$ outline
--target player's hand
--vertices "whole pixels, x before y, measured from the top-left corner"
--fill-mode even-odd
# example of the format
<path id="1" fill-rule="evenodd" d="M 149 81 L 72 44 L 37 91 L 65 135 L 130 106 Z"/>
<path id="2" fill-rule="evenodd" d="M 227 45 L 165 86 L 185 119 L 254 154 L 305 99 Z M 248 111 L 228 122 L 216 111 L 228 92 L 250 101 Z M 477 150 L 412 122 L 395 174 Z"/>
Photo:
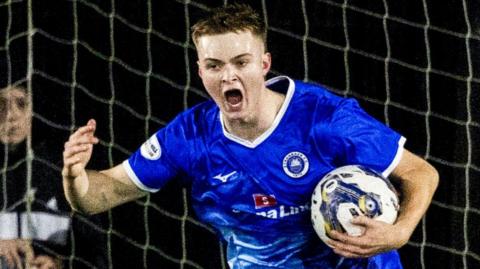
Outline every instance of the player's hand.
<path id="1" fill-rule="evenodd" d="M 31 264 L 31 265 L 30 269 L 60 269 L 62 268 L 61 261 L 53 257 L 44 255 L 40 255 L 35 258 Z"/>
<path id="2" fill-rule="evenodd" d="M 364 227 L 364 233 L 360 236 L 350 236 L 345 233 L 340 233 L 332 230 L 328 235 L 333 239 L 328 242 L 333 247 L 333 251 L 337 254 L 349 258 L 365 258 L 373 256 L 377 254 L 399 248 L 408 242 L 410 234 L 400 227 L 394 225 L 379 221 L 364 216 L 360 216 L 350 221 L 354 224 Z"/>
<path id="3" fill-rule="evenodd" d="M 62 174 L 64 178 L 75 178 L 85 173 L 85 168 L 91 157 L 93 149 L 93 145 L 99 142 L 98 138 L 94 136 L 96 128 L 96 123 L 94 119 L 90 119 L 86 125 L 81 127 L 77 130 L 70 136 L 68 141 L 64 144 L 63 161 L 64 165 L 63 167 Z"/>
<path id="4" fill-rule="evenodd" d="M 31 241 L 27 240 L 19 239 L 14 239 L 12 240 L 0 240 L 0 256 L 7 264 L 7 268 L 14 268 L 25 269 L 24 265 L 26 264 L 28 265 L 33 260 L 34 254 L 33 249 L 31 245 Z"/>

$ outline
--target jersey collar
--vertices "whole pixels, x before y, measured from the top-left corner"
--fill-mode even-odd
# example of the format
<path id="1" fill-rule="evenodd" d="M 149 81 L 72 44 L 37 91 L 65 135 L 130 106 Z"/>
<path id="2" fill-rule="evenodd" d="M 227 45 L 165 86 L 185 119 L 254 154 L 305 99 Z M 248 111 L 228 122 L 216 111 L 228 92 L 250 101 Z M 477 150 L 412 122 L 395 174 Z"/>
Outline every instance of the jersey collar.
<path id="1" fill-rule="evenodd" d="M 226 138 L 244 146 L 250 148 L 255 148 L 268 138 L 274 131 L 277 127 L 284 115 L 290 103 L 295 90 L 295 84 L 293 80 L 287 76 L 279 76 L 272 78 L 265 82 L 267 87 L 276 83 L 282 80 L 288 80 L 289 84 L 286 94 L 285 99 L 270 128 L 265 131 L 265 132 L 252 142 L 241 138 L 234 135 L 230 133 L 226 130 L 221 112 L 219 114 L 221 124 L 223 133 Z"/>

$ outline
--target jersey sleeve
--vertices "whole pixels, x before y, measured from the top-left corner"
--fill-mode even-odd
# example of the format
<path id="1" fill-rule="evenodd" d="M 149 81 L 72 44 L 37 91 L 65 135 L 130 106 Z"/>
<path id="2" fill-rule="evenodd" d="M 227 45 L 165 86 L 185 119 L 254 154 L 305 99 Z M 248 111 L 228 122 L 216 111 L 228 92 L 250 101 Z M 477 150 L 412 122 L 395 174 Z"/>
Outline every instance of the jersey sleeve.
<path id="1" fill-rule="evenodd" d="M 327 127 L 329 135 L 329 149 L 335 151 L 336 161 L 339 165 L 357 164 L 366 166 L 382 173 L 386 178 L 398 164 L 402 156 L 406 139 L 402 136 L 382 123 L 378 121 L 361 109 L 357 101 L 353 99 L 345 99 L 340 104 L 333 115 Z"/>
<path id="2" fill-rule="evenodd" d="M 165 127 L 159 130 L 146 141 L 141 146 L 138 150 L 131 155 L 128 159 L 123 162 L 123 166 L 132 181 L 141 189 L 151 192 L 156 192 L 171 179 L 177 176 L 184 169 L 183 164 L 188 163 L 189 153 L 189 147 L 185 132 L 186 132 L 186 127 L 182 119 L 182 115 L 180 115 Z"/>

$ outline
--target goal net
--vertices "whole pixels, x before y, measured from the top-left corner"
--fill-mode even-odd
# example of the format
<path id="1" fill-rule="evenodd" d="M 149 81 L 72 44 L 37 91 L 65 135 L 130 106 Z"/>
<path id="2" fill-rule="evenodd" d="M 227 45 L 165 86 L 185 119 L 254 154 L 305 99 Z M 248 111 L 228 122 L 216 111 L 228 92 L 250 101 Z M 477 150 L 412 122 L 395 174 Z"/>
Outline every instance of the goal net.
<path id="1" fill-rule="evenodd" d="M 440 184 L 430 208 L 408 243 L 399 251 L 406 268 L 480 268 L 480 196 L 475 194 L 480 188 L 480 35 L 480 2 L 471 0 L 430 1 L 278 0 L 244 0 L 263 15 L 268 27 L 268 49 L 272 54 L 273 69 L 270 76 L 286 74 L 293 78 L 324 85 L 339 95 L 355 97 L 368 112 L 405 136 L 408 149 L 425 158 L 437 168 L 441 177 Z M 178 113 L 208 98 L 197 75 L 196 55 L 190 36 L 190 26 L 211 8 L 232 1 L 184 0 L 112 0 L 108 1 L 78 0 L 49 1 L 43 0 L 0 0 L 0 88 L 13 84 L 23 85 L 32 95 L 34 124 L 31 147 L 38 141 L 49 141 L 53 152 L 61 152 L 64 142 L 75 128 L 84 124 L 91 118 L 97 119 L 99 142 L 89 168 L 102 169 L 121 162 L 155 131 L 164 126 Z M 223 245 L 217 239 L 214 231 L 196 220 L 189 203 L 189 194 L 179 178 L 157 193 L 94 217 L 74 215 L 74 224 L 78 223 L 98 242 L 93 245 L 72 233 L 72 246 L 65 258 L 67 266 L 74 269 L 76 264 L 89 268 L 226 268 Z M 61 162 L 49 161 L 48 153 L 25 156 L 25 163 L 39 162 L 60 173 Z M 7 172 L 12 166 L 1 163 L 2 187 L 8 179 Z M 105 249 L 105 256 L 93 259 L 88 253 Z M 27 174 L 27 181 L 34 181 L 36 176 Z"/>

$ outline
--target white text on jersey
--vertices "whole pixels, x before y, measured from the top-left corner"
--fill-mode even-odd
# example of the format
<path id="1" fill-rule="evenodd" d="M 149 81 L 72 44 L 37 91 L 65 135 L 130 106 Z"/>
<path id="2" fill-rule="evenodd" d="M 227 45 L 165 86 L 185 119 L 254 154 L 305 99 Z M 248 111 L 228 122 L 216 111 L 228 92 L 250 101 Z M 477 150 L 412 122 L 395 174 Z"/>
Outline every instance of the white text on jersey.
<path id="1" fill-rule="evenodd" d="M 305 204 L 307 205 L 293 206 L 289 206 L 281 205 L 277 208 L 266 211 L 261 212 L 257 212 L 256 215 L 262 216 L 268 218 L 275 219 L 287 217 L 292 215 L 296 215 L 298 214 L 309 210 L 309 204 Z"/>

